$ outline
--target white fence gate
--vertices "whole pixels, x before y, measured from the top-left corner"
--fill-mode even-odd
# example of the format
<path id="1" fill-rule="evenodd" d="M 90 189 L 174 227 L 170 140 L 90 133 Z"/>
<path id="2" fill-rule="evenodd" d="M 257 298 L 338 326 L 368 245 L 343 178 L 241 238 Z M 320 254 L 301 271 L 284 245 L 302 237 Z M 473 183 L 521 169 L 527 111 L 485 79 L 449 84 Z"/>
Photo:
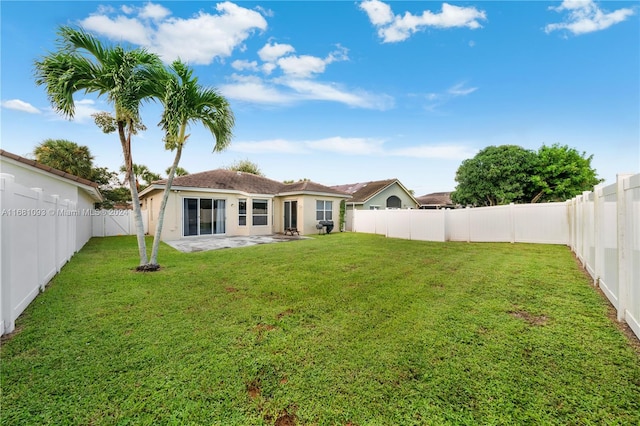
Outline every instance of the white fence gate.
<path id="1" fill-rule="evenodd" d="M 585 268 L 616 309 L 619 321 L 625 321 L 640 339 L 640 174 L 619 176 L 616 184 L 596 187 L 593 192 L 588 192 L 564 203 L 527 204 L 447 210 L 361 210 L 349 211 L 348 222 L 354 232 L 374 233 L 396 238 L 430 241 L 511 242 L 554 244 L 564 244 L 570 246 Z"/>

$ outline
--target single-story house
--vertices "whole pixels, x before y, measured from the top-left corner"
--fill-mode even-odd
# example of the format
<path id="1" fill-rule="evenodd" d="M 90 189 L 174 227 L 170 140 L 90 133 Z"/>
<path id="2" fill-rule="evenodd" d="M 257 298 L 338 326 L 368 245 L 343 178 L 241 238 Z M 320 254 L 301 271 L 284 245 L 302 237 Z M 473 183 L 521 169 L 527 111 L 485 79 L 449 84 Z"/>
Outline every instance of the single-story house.
<path id="1" fill-rule="evenodd" d="M 341 191 L 309 181 L 301 181 L 294 183 L 283 183 L 253 174 L 223 169 L 218 169 L 174 178 L 166 209 L 161 239 L 167 241 L 206 235 L 222 235 L 237 236 L 268 235 L 295 230 L 301 235 L 317 233 L 320 221 L 334 221 L 334 230 L 338 230 L 341 201 L 349 199 L 349 195 Z M 166 179 L 152 183 L 140 193 L 142 209 L 146 211 L 150 235 L 155 233 L 161 201 Z"/>
<path id="2" fill-rule="evenodd" d="M 420 205 L 408 189 L 397 179 L 382 180 L 334 186 L 330 188 L 352 195 L 346 204 L 347 210 L 354 210 L 403 209 L 416 208 Z"/>
<path id="3" fill-rule="evenodd" d="M 436 192 L 417 197 L 419 204 L 419 209 L 447 209 L 459 207 L 451 200 L 451 192 Z"/>

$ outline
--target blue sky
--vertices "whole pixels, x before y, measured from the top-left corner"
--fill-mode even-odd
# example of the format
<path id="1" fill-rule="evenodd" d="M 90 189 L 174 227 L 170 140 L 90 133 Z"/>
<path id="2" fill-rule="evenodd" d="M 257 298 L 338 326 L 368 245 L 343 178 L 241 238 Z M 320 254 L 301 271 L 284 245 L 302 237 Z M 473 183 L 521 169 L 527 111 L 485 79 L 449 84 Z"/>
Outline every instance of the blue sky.
<path id="1" fill-rule="evenodd" d="M 489 145 L 516 144 L 531 150 L 558 142 L 594 156 L 592 164 L 607 183 L 615 182 L 616 174 L 640 172 L 640 7 L 637 2 L 591 1 L 470 1 L 464 2 L 390 1 L 138 2 L 67 1 L 39 2 L 2 0 L 1 5 L 1 146 L 5 150 L 27 157 L 44 138 L 67 139 L 91 148 L 96 165 L 118 170 L 123 160 L 116 135 L 103 135 L 92 122 L 91 113 L 111 109 L 104 99 L 78 94 L 76 119 L 68 121 L 52 112 L 43 88 L 34 84 L 32 62 L 56 48 L 56 31 L 60 25 L 80 25 L 108 43 L 147 47 L 168 62 L 179 57 L 193 67 L 202 85 L 216 87 L 230 100 L 236 119 L 233 142 L 227 152 L 212 153 L 213 139 L 203 128 L 194 126 L 180 165 L 192 173 L 227 166 L 245 158 L 257 164 L 266 176 L 279 181 L 308 178 L 325 186 L 395 178 L 418 195 L 455 189 L 455 173 L 461 162 Z M 161 174 L 171 163 L 173 154 L 163 150 L 162 135 L 156 126 L 161 112 L 153 103 L 143 108 L 143 119 L 149 129 L 134 140 L 134 160 Z"/>

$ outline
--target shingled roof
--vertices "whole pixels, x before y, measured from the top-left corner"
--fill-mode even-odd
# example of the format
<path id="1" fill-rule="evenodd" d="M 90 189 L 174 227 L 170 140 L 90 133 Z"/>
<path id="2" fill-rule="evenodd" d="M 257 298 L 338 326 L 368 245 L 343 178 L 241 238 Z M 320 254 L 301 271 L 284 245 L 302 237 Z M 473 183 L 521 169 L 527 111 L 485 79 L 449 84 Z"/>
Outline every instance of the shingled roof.
<path id="1" fill-rule="evenodd" d="M 451 192 L 437 192 L 433 193 L 424 195 L 417 198 L 421 206 L 455 206 L 450 197 Z"/>
<path id="2" fill-rule="evenodd" d="M 235 191 L 250 194 L 270 194 L 275 195 L 306 192 L 320 193 L 347 196 L 344 192 L 310 181 L 304 181 L 293 183 L 284 183 L 253 174 L 249 173 L 224 169 L 217 169 L 208 171 L 181 176 L 174 178 L 171 188 L 203 188 L 227 191 Z M 144 190 L 141 195 L 148 193 L 153 189 L 162 189 L 166 183 L 166 179 L 153 183 L 149 188 Z"/>
<path id="3" fill-rule="evenodd" d="M 88 186 L 92 187 L 97 189 L 99 185 L 94 182 L 65 172 L 45 165 L 37 162 L 6 151 L 1 149 L 0 150 L 0 156 L 2 156 L 33 167 L 63 178 L 69 180 Z"/>
<path id="4" fill-rule="evenodd" d="M 343 185 L 333 186 L 330 188 L 350 194 L 353 198 L 348 203 L 363 203 L 382 191 L 394 183 L 399 181 L 396 179 L 389 179 L 387 180 L 373 181 Z"/>

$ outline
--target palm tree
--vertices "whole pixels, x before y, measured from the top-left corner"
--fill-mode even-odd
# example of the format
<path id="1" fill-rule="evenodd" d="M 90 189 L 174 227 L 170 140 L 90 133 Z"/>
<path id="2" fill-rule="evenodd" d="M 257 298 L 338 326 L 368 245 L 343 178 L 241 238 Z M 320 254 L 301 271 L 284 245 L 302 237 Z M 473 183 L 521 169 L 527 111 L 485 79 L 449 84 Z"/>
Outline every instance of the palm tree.
<path id="1" fill-rule="evenodd" d="M 120 46 L 106 46 L 93 36 L 80 29 L 63 26 L 58 31 L 60 47 L 58 51 L 50 53 L 35 63 L 35 84 L 45 86 L 48 98 L 54 109 L 68 118 L 74 118 L 75 108 L 73 96 L 76 92 L 95 93 L 99 96 L 105 96 L 114 109 L 113 123 L 106 123 L 96 118 L 96 123 L 107 133 L 117 130 L 123 152 L 127 178 L 130 186 L 137 231 L 137 238 L 141 265 L 147 264 L 147 257 L 141 209 L 134 176 L 132 172 L 131 137 L 142 127 L 139 112 L 140 103 L 151 96 L 145 71 L 163 67 L 159 57 L 142 49 L 126 50 Z"/>
<path id="2" fill-rule="evenodd" d="M 214 152 L 218 152 L 227 148 L 231 141 L 233 128 L 235 121 L 233 113 L 227 100 L 214 89 L 200 86 L 196 77 L 192 76 L 194 71 L 178 59 L 173 62 L 169 70 L 152 69 L 148 79 L 156 83 L 156 96 L 162 103 L 164 107 L 160 124 L 165 134 L 165 148 L 175 152 L 174 161 L 169 171 L 161 203 L 151 256 L 148 266 L 148 270 L 155 270 L 159 268 L 157 260 L 165 210 L 170 190 L 181 156 L 183 148 L 189 136 L 186 132 L 191 124 L 199 123 L 209 130 L 215 139 Z"/>
<path id="3" fill-rule="evenodd" d="M 72 141 L 61 139 L 46 139 L 35 147 L 33 153 L 37 162 L 82 178 L 88 179 L 92 179 L 93 175 L 93 157 L 88 147 L 79 145 Z"/>
<path id="4" fill-rule="evenodd" d="M 161 179 L 161 176 L 158 174 L 150 171 L 150 170 L 146 165 L 142 165 L 133 163 L 132 166 L 132 172 L 135 177 L 135 182 L 138 192 L 141 188 L 140 181 L 141 179 L 145 185 L 145 187 L 150 185 L 153 182 Z M 119 171 L 126 173 L 126 166 L 122 166 Z"/>
<path id="5" fill-rule="evenodd" d="M 181 167 L 177 167 L 175 170 L 175 176 L 185 176 L 189 174 L 189 172 L 185 169 Z M 168 167 L 165 172 L 168 175 L 171 171 L 171 167 Z"/>

